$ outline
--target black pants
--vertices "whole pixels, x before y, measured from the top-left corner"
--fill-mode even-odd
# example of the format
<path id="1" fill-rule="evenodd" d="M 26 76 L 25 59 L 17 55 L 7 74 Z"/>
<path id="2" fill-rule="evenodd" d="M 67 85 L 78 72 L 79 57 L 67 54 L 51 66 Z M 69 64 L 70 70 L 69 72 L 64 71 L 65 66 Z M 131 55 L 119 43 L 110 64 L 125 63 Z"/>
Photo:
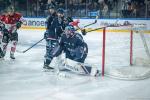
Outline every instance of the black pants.
<path id="1" fill-rule="evenodd" d="M 9 43 L 9 41 L 18 41 L 18 33 L 16 32 L 12 33 L 10 33 L 8 34 L 4 33 L 3 35 L 2 42 L 5 43 Z"/>

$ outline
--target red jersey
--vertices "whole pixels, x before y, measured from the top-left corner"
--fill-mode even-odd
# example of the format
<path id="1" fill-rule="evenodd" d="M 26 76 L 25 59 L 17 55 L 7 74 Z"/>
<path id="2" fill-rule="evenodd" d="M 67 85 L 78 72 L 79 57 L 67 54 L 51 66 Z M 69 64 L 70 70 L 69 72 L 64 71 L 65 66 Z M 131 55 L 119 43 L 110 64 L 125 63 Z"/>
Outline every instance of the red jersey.
<path id="1" fill-rule="evenodd" d="M 5 17 L 7 17 L 5 15 L 1 15 L 0 17 L 0 21 L 3 22 L 5 21 Z"/>
<path id="2" fill-rule="evenodd" d="M 2 15 L 0 16 L 0 20 L 5 24 L 5 28 L 10 31 L 10 32 L 14 30 L 15 26 L 18 21 L 22 21 L 22 15 L 20 13 L 16 13 L 16 12 L 12 15 Z"/>
<path id="3" fill-rule="evenodd" d="M 4 15 L 0 16 L 0 20 L 6 24 L 16 24 L 19 20 L 20 22 L 20 20 L 22 16 L 20 13 L 15 13 L 12 15 Z"/>

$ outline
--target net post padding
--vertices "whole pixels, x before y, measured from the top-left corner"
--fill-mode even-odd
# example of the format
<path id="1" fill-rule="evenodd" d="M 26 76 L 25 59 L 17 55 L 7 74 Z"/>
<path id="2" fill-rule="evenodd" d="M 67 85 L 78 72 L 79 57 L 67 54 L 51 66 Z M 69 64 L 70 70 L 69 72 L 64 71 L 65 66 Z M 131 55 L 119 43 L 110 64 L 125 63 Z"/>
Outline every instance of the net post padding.
<path id="1" fill-rule="evenodd" d="M 103 67 L 102 69 L 102 71 L 104 74 L 106 76 L 117 79 L 124 80 L 134 81 L 135 80 L 140 80 L 145 79 L 150 77 L 150 63 L 146 63 L 148 64 L 143 63 L 143 65 L 137 64 L 136 63 L 138 62 L 133 62 L 133 51 L 132 53 L 133 49 L 132 51 L 133 47 L 133 31 L 131 27 L 130 40 L 130 62 L 129 66 L 114 66 L 107 68 L 106 68 L 103 66 L 105 65 L 101 66 Z M 104 30 L 103 32 L 105 32 Z M 104 71 L 104 69 L 105 68 L 105 69 Z"/>

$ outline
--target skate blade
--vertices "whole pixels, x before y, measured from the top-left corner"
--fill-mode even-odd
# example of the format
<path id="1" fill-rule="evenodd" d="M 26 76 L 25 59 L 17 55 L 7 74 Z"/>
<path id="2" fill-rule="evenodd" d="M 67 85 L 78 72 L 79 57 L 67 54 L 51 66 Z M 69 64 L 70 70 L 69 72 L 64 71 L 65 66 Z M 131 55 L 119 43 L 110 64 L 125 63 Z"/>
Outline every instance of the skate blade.
<path id="1" fill-rule="evenodd" d="M 43 72 L 55 72 L 55 70 L 53 69 L 43 69 Z"/>

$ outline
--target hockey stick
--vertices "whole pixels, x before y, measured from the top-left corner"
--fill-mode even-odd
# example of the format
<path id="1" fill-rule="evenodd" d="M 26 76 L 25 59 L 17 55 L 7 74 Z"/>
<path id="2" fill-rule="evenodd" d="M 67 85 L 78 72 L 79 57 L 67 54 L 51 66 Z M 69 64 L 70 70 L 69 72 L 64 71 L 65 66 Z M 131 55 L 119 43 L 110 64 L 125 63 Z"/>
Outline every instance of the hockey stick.
<path id="1" fill-rule="evenodd" d="M 97 23 L 98 16 L 97 15 L 95 21 L 91 23 L 84 26 L 84 28 L 85 28 L 94 24 Z"/>
<path id="2" fill-rule="evenodd" d="M 85 28 L 94 24 L 97 23 L 98 16 L 96 16 L 95 21 L 84 26 L 83 27 Z M 79 30 L 82 30 L 78 25 L 75 27 L 79 28 L 75 31 Z"/>
<path id="3" fill-rule="evenodd" d="M 77 29 L 74 31 L 80 30 L 82 34 L 82 35 L 86 35 L 86 33 L 85 28 L 94 24 L 97 23 L 98 16 L 97 15 L 95 21 L 89 24 L 85 25 L 83 29 L 81 28 L 77 25 L 76 24 Z"/>
<path id="4" fill-rule="evenodd" d="M 35 46 L 39 43 L 45 39 L 43 38 L 37 42 L 25 50 L 22 51 L 16 50 L 16 52 L 21 53 L 25 53 L 26 52 Z"/>
<path id="5" fill-rule="evenodd" d="M 128 26 L 132 26 L 132 24 L 124 25 L 119 25 L 111 24 L 113 25 L 109 25 L 98 28 L 92 29 L 94 30 L 85 31 L 86 33 L 91 32 L 105 28 L 111 27 L 115 27 Z M 118 22 L 117 20 L 116 22 Z"/>

